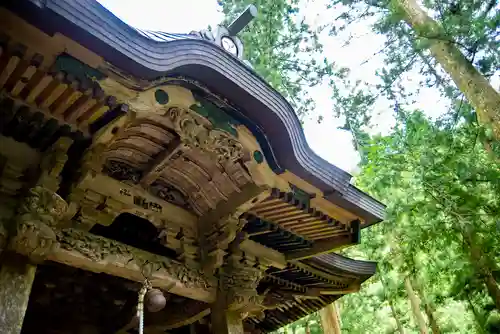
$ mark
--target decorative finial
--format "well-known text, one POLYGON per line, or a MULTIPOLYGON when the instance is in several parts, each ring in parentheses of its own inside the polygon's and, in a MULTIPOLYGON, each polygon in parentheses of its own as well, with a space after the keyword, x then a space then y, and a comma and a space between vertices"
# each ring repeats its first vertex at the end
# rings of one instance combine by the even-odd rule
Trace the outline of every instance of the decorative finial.
POLYGON ((257 8, 253 5, 249 5, 245 10, 245 11, 240 14, 227 28, 231 36, 235 36, 242 30, 256 17, 257 13, 257 8))

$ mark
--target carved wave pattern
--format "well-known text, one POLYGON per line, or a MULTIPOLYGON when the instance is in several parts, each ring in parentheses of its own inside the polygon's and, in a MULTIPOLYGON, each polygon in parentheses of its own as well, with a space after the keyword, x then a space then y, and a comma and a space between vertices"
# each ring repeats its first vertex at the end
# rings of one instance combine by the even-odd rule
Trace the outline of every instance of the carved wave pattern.
POLYGON ((176 108, 175 112, 168 112, 163 116, 140 113, 135 121, 123 130, 104 153, 104 172, 114 178, 128 183, 139 184, 147 189, 154 195, 173 204, 189 209, 198 215, 202 215, 216 207, 219 202, 225 201, 233 194, 241 191, 241 187, 250 182, 251 178, 243 164, 243 160, 249 154, 244 154, 243 148, 236 138, 222 131, 211 130, 207 127, 210 123, 206 121, 189 122, 189 127, 184 126, 188 123, 190 112, 185 110, 180 111, 176 108), (185 121, 178 120, 180 113, 185 121))

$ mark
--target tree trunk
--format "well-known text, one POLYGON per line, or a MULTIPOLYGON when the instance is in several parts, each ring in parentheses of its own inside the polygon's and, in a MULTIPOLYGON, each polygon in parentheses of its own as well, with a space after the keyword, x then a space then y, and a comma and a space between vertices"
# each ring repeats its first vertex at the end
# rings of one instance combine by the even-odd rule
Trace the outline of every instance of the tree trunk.
POLYGON ((341 334, 341 328, 339 320, 339 314, 335 302, 323 308, 320 312, 321 323, 323 330, 323 334, 341 334))
POLYGON ((305 326, 305 334, 311 334, 310 332, 309 321, 310 320, 306 319, 305 326))
POLYGON ((388 300, 393 318, 395 319, 398 331, 401 334, 405 334, 404 328, 403 327, 400 321, 391 298, 389 299, 388 300))
POLYGON ((428 332, 425 320, 422 313, 420 309, 420 302, 413 289, 411 281, 409 277, 405 277, 405 286, 410 302, 413 314, 420 330, 420 334, 428 334, 428 332))
POLYGON ((469 232, 463 235, 465 237, 470 249, 472 263, 477 272, 484 278, 484 283, 487 288, 488 294, 493 301, 497 310, 500 311, 500 289, 496 281, 493 276, 491 268, 486 264, 484 260, 484 256, 479 248, 475 243, 473 238, 469 232))
POLYGON ((417 280, 413 280, 412 282, 420 297, 422 301, 424 308, 426 314, 430 324, 432 331, 433 334, 440 334, 440 329, 438 325, 437 321, 434 315, 435 311, 433 306, 431 302, 427 299, 426 293, 421 285, 417 280))
POLYGON ((495 304, 497 310, 500 311, 500 291, 499 287, 490 270, 486 270, 485 277, 485 284, 487 288, 488 292, 488 293, 493 300, 495 304))
POLYGON ((440 329, 434 316, 434 311, 431 305, 426 301, 425 305, 424 306, 425 312, 429 320, 430 326, 431 324, 432 333, 435 334, 440 334, 440 329))
POLYGON ((401 10, 405 21, 421 37, 428 38, 429 50, 433 56, 450 76, 472 106, 476 111, 480 123, 491 128, 496 139, 500 141, 500 95, 491 85, 486 78, 477 71, 471 63, 461 52, 456 46, 451 38, 445 34, 441 26, 429 16, 426 13, 418 4, 416 0, 393 0, 394 4, 401 10))
POLYGON ((388 301, 391 311, 391 313, 396 322, 398 332, 401 334, 405 334, 404 328, 403 327, 400 321, 395 308, 392 300, 388 294, 387 291, 387 286, 384 278, 381 273, 380 276, 380 280, 382 284, 383 288, 384 298, 388 301))
POLYGON ((483 321, 481 316, 478 313, 476 309, 471 300, 468 292, 465 292, 465 293, 469 307, 471 310, 474 316, 476 327, 477 331, 481 334, 484 334, 484 328, 483 330, 484 325, 484 321, 483 321))

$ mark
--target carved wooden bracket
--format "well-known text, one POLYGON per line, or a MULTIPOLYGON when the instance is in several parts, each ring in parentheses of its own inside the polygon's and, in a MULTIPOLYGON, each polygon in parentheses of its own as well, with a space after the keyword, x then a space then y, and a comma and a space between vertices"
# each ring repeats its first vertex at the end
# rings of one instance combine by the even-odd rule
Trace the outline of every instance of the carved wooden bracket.
POLYGON ((10 242, 10 248, 15 251, 29 257, 32 261, 37 262, 45 260, 48 254, 53 251, 58 247, 53 229, 64 225, 68 208, 67 204, 61 197, 51 190, 37 185, 36 187, 29 190, 28 195, 24 198, 19 207, 16 219, 16 230, 10 242))
POLYGON ((225 203, 223 203, 214 210, 200 219, 198 223, 200 244, 200 256, 203 269, 208 273, 212 273, 223 264, 223 259, 230 245, 234 241, 238 234, 243 228, 247 221, 243 214, 250 208, 267 196, 266 188, 257 186, 254 184, 249 184, 239 193, 225 203))
POLYGON ((180 254, 179 258, 188 266, 192 268, 200 268, 198 240, 196 235, 193 233, 194 231, 189 229, 181 228, 180 235, 180 254))
POLYGON ((203 243, 203 248, 200 250, 205 253, 202 254, 203 262, 203 269, 207 272, 212 273, 223 264, 223 259, 231 243, 233 243, 238 234, 243 228, 247 221, 243 218, 237 218, 234 214, 230 214, 210 227, 209 232, 204 234, 203 243))
POLYGON ((67 152, 74 141, 68 137, 62 137, 57 140, 45 154, 42 159, 40 167, 42 172, 38 180, 37 184, 42 186, 54 192, 58 190, 60 182, 60 175, 68 159, 67 152))
POLYGON ((257 287, 260 281, 263 277, 265 268, 256 263, 254 259, 248 258, 241 254, 231 254, 226 259, 224 265, 220 268, 218 273, 219 279, 219 293, 224 296, 227 309, 233 311, 237 311, 248 314, 260 309, 260 306, 263 300, 263 296, 259 296, 257 292, 257 287))
POLYGON ((18 211, 18 216, 21 221, 39 222, 47 225, 50 227, 60 226, 67 213, 68 205, 64 199, 50 189, 41 186, 37 186, 34 188, 30 189, 27 195, 20 204, 18 211))

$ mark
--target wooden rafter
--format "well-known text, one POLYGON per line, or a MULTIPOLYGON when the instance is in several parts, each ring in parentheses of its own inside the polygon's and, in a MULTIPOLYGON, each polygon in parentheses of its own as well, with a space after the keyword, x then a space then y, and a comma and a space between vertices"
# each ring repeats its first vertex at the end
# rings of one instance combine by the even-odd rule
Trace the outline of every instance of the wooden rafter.
POLYGON ((287 255, 287 260, 299 260, 306 259, 312 257, 316 255, 330 253, 345 247, 353 244, 352 237, 349 235, 345 235, 343 236, 335 236, 331 238, 325 239, 320 240, 315 242, 313 246, 309 249, 300 251, 293 252, 287 255))
POLYGON ((179 137, 175 137, 168 145, 166 149, 159 154, 148 167, 143 176, 140 182, 144 186, 148 186, 152 183, 159 177, 166 167, 173 155, 180 151, 184 148, 179 137))

